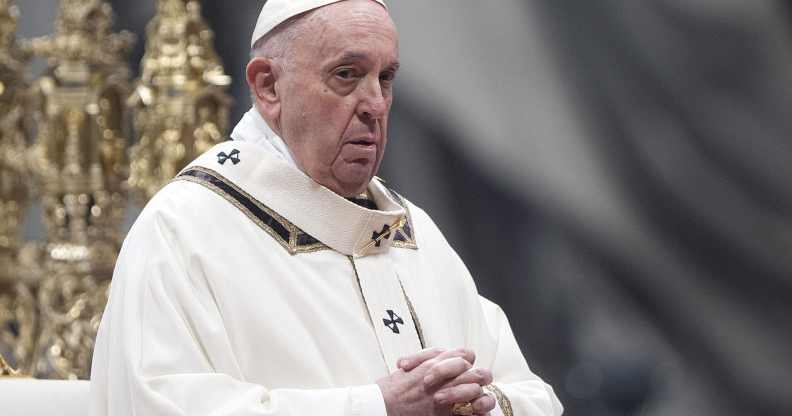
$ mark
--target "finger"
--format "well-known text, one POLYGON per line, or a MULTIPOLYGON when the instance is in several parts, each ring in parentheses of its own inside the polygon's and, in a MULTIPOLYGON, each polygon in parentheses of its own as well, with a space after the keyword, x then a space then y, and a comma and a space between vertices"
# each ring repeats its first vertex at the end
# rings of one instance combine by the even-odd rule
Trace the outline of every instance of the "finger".
POLYGON ((476 357, 475 352, 471 349, 465 347, 447 351, 443 353, 436 357, 439 361, 440 360, 448 358, 460 357, 468 361, 471 365, 475 364, 476 357))
POLYGON ((456 403, 462 403, 475 401, 484 394, 481 386, 477 384, 465 384, 441 390, 434 394, 434 399, 436 404, 442 406, 447 406, 456 403))
POLYGON ((493 382, 492 372, 488 369, 474 367, 469 369, 455 378, 448 381, 439 388, 442 389, 464 384, 479 384, 477 385, 485 386, 493 382))
POLYGON ((436 357, 447 351, 442 348, 431 348, 429 349, 425 349, 415 354, 398 359, 397 366, 398 368, 406 372, 412 371, 415 368, 426 361, 436 357))
POLYGON ((472 403, 474 412, 477 414, 485 415, 494 410, 496 406, 496 400, 491 395, 485 394, 470 402, 472 403))
POLYGON ((471 363, 460 357, 456 357, 440 361, 428 370, 428 371, 424 378, 424 388, 428 390, 432 389, 458 377, 471 368, 471 363))
POLYGON ((456 349, 445 351, 433 358, 425 361, 418 366, 424 368, 422 369, 427 370, 431 367, 444 360, 458 357, 463 359, 473 365, 475 362, 476 357, 474 352, 471 349, 463 348, 456 349))

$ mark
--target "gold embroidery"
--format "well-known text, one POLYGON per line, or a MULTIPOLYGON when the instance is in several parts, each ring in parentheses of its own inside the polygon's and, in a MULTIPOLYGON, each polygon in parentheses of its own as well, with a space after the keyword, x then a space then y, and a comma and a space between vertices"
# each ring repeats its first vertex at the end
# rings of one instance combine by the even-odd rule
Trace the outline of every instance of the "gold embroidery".
MULTIPOLYGON (((406 224, 404 224, 399 231, 406 241, 398 241, 394 239, 392 243, 392 247, 417 250, 418 248, 415 235, 416 231, 412 221, 412 217, 408 205, 404 199, 394 191, 388 189, 388 190, 399 205, 400 205, 405 209, 407 220, 406 224), (408 227, 411 232, 412 236, 408 236, 406 232, 404 231, 405 225, 408 227)), ((383 183, 385 182, 380 179, 383 183)))
MULTIPOLYGON (((236 207, 257 225, 272 237, 292 255, 304 253, 309 253, 332 249, 321 242, 303 245, 298 244, 300 235, 307 234, 280 215, 256 199, 232 182, 214 170, 199 166, 191 167, 188 171, 196 171, 210 176, 231 188, 275 220, 289 232, 289 238, 285 239, 235 198, 222 189, 208 181, 187 175, 183 173, 171 181, 181 180, 195 183, 203 186, 222 197, 236 207)), ((392 227, 392 233, 400 233, 406 241, 392 241, 392 247, 417 250, 414 236, 415 230, 407 205, 400 197, 396 196, 397 201, 405 208, 407 215, 399 219, 392 227), (412 238, 403 231, 406 224, 413 233, 412 238)), ((384 234, 364 247, 365 252, 388 234, 384 234)))
POLYGON ((365 246, 362 248, 362 252, 366 253, 374 246, 378 244, 381 240, 385 239, 393 233, 394 235, 403 228, 406 223, 405 217, 400 217, 398 220, 389 226, 390 227, 388 232, 383 231, 380 235, 375 238, 365 246))
POLYGON ((273 228, 264 222, 230 195, 213 184, 202 179, 183 175, 178 176, 174 180, 182 180, 199 184, 206 187, 225 199, 237 208, 262 229, 266 232, 285 248, 292 255, 303 253, 310 253, 330 249, 329 247, 320 242, 301 246, 297 244, 297 238, 299 233, 303 233, 300 229, 278 214, 274 211, 267 207, 230 181, 218 173, 210 169, 201 167, 190 168, 209 175, 229 186, 249 200, 283 226, 289 231, 289 237, 288 241, 284 240, 273 228))
POLYGON ((397 277, 404 296, 406 300, 408 307, 410 313, 414 323, 419 339, 422 349, 426 349, 426 345, 421 325, 416 313, 412 302, 405 289, 400 277, 399 277, 397 273, 397 277))
MULTIPOLYGON (((352 266, 353 270, 358 286, 359 292, 363 301, 366 314, 369 318, 372 328, 374 327, 374 317, 371 316, 370 310, 368 306, 368 303, 365 297, 357 268, 357 267, 352 256, 347 256, 352 266)), ((387 365, 387 360, 385 352, 380 342, 378 342, 379 349, 384 363, 387 365)))
POLYGON ((492 384, 483 387, 488 392, 494 395, 502 412, 503 412, 504 416, 513 416, 513 412, 510 400, 496 385, 492 384))
POLYGON ((413 241, 394 241, 391 246, 397 248, 409 249, 413 250, 417 250, 418 248, 417 244, 413 241))

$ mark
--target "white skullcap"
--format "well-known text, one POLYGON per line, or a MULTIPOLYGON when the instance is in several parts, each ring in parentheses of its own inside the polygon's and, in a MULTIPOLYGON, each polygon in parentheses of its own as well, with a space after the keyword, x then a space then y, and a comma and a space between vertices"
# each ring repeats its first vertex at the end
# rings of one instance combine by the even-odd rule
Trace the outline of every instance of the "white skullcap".
MULTIPOLYGON (((344 0, 267 0, 263 6, 252 36, 251 47, 260 39, 271 31, 280 24, 293 17, 309 11, 315 9, 344 0)), ((387 7, 383 0, 371 0, 377 2, 387 9, 387 7)))

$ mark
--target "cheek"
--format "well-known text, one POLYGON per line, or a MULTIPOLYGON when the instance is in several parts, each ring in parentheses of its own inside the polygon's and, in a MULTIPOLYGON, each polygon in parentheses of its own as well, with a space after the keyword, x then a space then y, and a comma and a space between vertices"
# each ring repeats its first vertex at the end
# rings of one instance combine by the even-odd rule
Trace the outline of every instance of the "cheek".
POLYGON ((342 139, 349 128, 353 125, 356 111, 354 97, 340 95, 325 85, 318 85, 314 83, 304 83, 295 87, 291 92, 293 99, 284 106, 284 133, 289 133, 292 150, 301 161, 303 166, 312 172, 327 171, 336 162, 340 152, 342 139))
POLYGON ((313 119, 304 121, 312 124, 316 131, 316 135, 321 137, 321 146, 326 150, 339 148, 346 132, 355 113, 354 106, 346 102, 343 98, 328 93, 319 97, 315 111, 312 115, 313 119))
POLYGON ((344 135, 350 123, 350 120, 354 113, 354 108, 348 105, 337 97, 322 94, 315 98, 312 106, 299 109, 300 115, 298 121, 299 136, 302 140, 301 146, 304 160, 310 160, 311 169, 316 173, 329 171, 338 160, 344 135))

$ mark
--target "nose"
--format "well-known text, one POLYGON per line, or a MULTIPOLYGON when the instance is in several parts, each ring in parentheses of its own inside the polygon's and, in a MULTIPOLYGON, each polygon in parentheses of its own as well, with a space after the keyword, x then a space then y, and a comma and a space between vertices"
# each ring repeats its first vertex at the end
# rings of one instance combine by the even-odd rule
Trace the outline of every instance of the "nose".
POLYGON ((358 115, 364 120, 378 120, 384 118, 388 111, 388 99, 386 96, 387 92, 383 90, 383 88, 378 77, 375 77, 374 80, 367 82, 363 89, 361 98, 358 107, 358 115))

